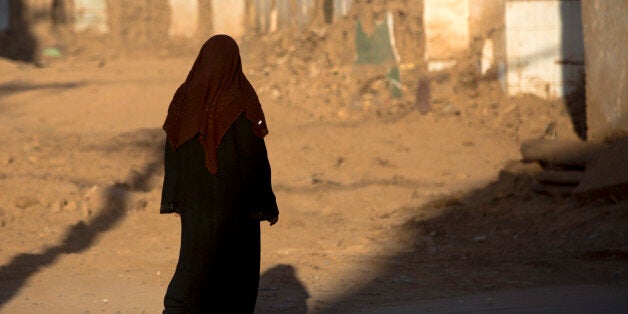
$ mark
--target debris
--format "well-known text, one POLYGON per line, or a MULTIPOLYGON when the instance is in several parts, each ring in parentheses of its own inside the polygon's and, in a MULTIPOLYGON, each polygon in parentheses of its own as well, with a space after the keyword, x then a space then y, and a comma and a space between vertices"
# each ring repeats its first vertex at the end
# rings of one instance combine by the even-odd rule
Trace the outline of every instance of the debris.
POLYGON ((356 63, 361 64, 380 64, 389 62, 392 63, 397 63, 399 59, 393 37, 393 16, 391 12, 386 12, 385 20, 376 22, 374 32, 370 35, 367 34, 364 29, 360 18, 356 22, 355 30, 356 32, 355 39, 357 55, 356 63))
POLYGON ((46 57, 57 58, 63 57, 62 56, 62 54, 60 50, 54 47, 48 47, 50 48, 46 48, 42 51, 42 55, 46 57))
POLYGON ((538 193, 544 194, 555 197, 565 197, 569 196, 574 192, 575 186, 550 185, 542 184, 536 184, 532 186, 532 190, 538 193))
POLYGON ((431 111, 431 105, 430 100, 431 102, 430 82, 428 78, 424 77, 419 80, 416 93, 415 107, 423 116, 431 111))
POLYGON ((135 209, 139 211, 144 210, 145 210, 148 204, 148 202, 144 199, 142 198, 137 201, 135 205, 135 209))
POLYGON ((618 203, 618 202, 628 199, 628 162, 628 137, 611 143, 610 147, 600 152, 595 159, 588 163, 582 177, 580 182, 574 191, 576 199, 582 203, 590 202, 597 199, 601 199, 618 203))
POLYGON ((4 165, 8 165, 12 164, 15 160, 14 157, 10 156, 6 157, 3 157, 3 160, 2 161, 4 165))
POLYGON ((82 206, 81 209, 82 216, 85 218, 87 218, 91 216, 92 212, 91 208, 90 208, 87 206, 82 206))
POLYGON ((522 142, 520 150, 524 161, 529 162, 539 162, 542 164, 550 164, 558 166, 568 166, 583 167, 594 158, 597 153, 608 146, 602 143, 596 143, 577 141, 558 140, 530 139, 522 142))
POLYGON ((549 184, 561 185, 574 186, 579 184, 583 176, 583 172, 575 170, 556 170, 546 169, 537 175, 537 179, 540 183, 549 184))
POLYGON ((440 112, 440 114, 444 116, 459 116, 461 115, 461 111, 457 108, 454 106, 450 104, 447 104, 440 112))
POLYGON ((84 192, 84 198, 89 199, 97 191, 98 187, 97 185, 94 185, 84 192))
POLYGON ((66 201, 65 205, 63 206, 63 210, 66 211, 76 211, 79 207, 77 201, 66 201))
POLYGON ((33 197, 29 196, 20 196, 16 198, 15 198, 13 202, 13 203, 17 208, 21 209, 25 209, 32 206, 39 204, 40 204, 39 200, 33 197))
POLYGON ((67 204, 67 201, 64 199, 54 202, 53 202, 49 205, 49 209, 50 209, 52 213, 58 213, 63 211, 63 207, 67 204))
POLYGON ((392 98, 394 98, 398 99, 402 97, 402 90, 401 77, 400 71, 398 66, 395 66, 390 68, 386 74, 386 79, 389 84, 389 87, 392 98))

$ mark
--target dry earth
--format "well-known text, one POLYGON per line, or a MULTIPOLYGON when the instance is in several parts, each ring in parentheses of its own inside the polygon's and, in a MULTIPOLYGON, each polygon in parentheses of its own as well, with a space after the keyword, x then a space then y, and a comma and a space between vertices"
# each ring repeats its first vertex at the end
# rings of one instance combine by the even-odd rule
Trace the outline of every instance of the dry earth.
MULTIPOLYGON (((537 194, 530 189, 539 165, 520 163, 519 145, 522 139, 544 137, 548 124, 556 124, 552 137, 576 138, 563 103, 530 97, 508 98, 500 92, 497 81, 475 77, 461 66, 449 72, 431 74, 433 110, 424 116, 414 109, 412 82, 420 77, 420 65, 402 64, 405 97, 400 100, 387 100, 382 80, 371 81, 361 95, 353 89, 363 68, 335 63, 333 57, 318 58, 315 42, 326 34, 314 31, 292 47, 273 46, 272 37, 254 47, 243 45, 245 71, 259 92, 271 129, 267 141, 275 189, 281 213, 278 225, 262 227, 262 264, 257 313, 354 312, 422 300, 509 289, 582 284, 619 284, 627 282, 628 204, 579 204, 572 198, 537 194)), ((196 54, 157 54, 151 57, 87 54, 51 61, 40 67, 0 59, 0 238, 0 313, 160 313, 164 291, 176 264, 180 233, 177 217, 158 214, 162 174, 163 121, 170 98, 188 70, 196 54)))

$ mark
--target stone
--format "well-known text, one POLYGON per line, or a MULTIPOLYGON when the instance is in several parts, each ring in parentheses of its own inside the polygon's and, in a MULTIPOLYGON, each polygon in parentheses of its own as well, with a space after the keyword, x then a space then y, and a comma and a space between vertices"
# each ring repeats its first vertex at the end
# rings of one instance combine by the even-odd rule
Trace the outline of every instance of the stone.
POLYGON ((31 196, 20 196, 16 198, 15 198, 13 202, 13 203, 17 208, 21 209, 25 209, 32 206, 36 205, 40 203, 37 199, 31 196))

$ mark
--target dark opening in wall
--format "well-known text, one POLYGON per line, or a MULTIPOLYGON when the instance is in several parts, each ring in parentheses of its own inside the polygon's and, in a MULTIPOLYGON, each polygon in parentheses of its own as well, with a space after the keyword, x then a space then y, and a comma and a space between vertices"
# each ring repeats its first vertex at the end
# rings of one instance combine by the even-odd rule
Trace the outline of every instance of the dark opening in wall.
POLYGON ((329 24, 333 23, 334 15, 334 1, 332 0, 325 0, 323 4, 323 8, 325 23, 329 24))
POLYGON ((14 60, 31 62, 35 60, 37 48, 37 43, 31 32, 26 10, 25 0, 9 0, 5 3, 8 7, 8 26, 5 31, 0 31, 0 57, 2 57, 14 60))

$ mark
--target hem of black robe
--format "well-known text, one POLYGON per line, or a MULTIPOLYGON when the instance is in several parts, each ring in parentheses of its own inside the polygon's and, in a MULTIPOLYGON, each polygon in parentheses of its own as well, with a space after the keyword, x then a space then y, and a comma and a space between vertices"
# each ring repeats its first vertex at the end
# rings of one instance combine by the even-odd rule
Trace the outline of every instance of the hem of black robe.
POLYGON ((264 221, 269 220, 278 216, 280 214, 277 212, 272 213, 256 212, 252 212, 249 214, 249 218, 253 220, 262 221, 264 221))
POLYGON ((161 204, 160 209, 160 214, 167 214, 178 213, 180 214, 178 203, 179 202, 174 201, 173 202, 169 202, 161 204))

